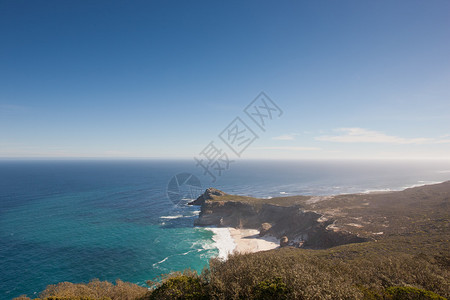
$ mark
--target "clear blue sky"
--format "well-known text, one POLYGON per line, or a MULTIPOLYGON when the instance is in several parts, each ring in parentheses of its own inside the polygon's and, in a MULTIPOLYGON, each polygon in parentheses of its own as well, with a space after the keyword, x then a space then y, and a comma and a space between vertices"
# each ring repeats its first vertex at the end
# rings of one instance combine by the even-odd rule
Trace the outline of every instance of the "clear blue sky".
POLYGON ((244 158, 450 158, 450 2, 445 0, 421 1, 109 1, 40 1, 0 0, 0 157, 194 157, 211 141, 227 150, 217 135, 238 115, 250 126, 254 126, 242 111, 261 91, 265 91, 285 113, 271 121, 265 132, 253 127, 259 137, 242 153, 244 158))

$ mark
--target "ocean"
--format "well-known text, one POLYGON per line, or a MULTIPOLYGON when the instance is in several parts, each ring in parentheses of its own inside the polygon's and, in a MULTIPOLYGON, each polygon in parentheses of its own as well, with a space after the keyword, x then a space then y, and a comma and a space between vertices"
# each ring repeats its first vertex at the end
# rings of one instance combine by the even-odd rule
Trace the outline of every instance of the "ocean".
POLYGON ((450 180, 450 161, 261 161, 241 160, 233 163, 217 177, 215 182, 190 160, 125 160, 121 161, 93 160, 1 160, 0 165, 0 299, 9 299, 24 294, 35 298, 47 285, 64 281, 77 282, 86 282, 94 278, 112 281, 119 279, 143 285, 147 281, 167 272, 189 268, 201 271, 207 265, 210 258, 218 255, 220 250, 227 246, 226 238, 208 229, 194 227, 193 223, 199 212, 199 208, 183 204, 211 185, 228 193, 261 197, 273 197, 283 195, 325 195, 377 191, 401 190, 405 188, 450 180), (174 177, 181 191, 179 179, 184 178, 182 174, 193 174, 200 184, 186 193, 180 193, 179 202, 168 196, 167 191, 174 193, 174 177))

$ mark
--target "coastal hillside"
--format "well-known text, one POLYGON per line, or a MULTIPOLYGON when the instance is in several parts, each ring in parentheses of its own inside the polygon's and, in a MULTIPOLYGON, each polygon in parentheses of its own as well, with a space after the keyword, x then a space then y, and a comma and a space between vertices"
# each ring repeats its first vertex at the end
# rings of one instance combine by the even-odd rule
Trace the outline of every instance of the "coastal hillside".
POLYGON ((412 188, 397 192, 345 195, 321 197, 297 196, 266 199, 230 195, 215 189, 209 189, 191 204, 201 206, 201 212, 196 224, 200 226, 216 226, 261 229, 261 235, 284 237, 295 242, 273 250, 247 254, 234 253, 227 260, 211 259, 209 268, 200 274, 187 270, 164 275, 158 280, 149 282, 150 290, 120 282, 115 285, 98 281, 79 285, 64 283, 48 287, 41 295, 43 299, 447 299, 450 295, 449 279, 450 275, 450 181, 439 184, 412 188))
POLYGON ((412 188, 402 191, 361 194, 352 194, 332 196, 297 196, 262 199, 249 197, 230 195, 213 188, 208 189, 191 205, 201 205, 201 212, 195 225, 204 226, 216 226, 261 229, 262 224, 270 225, 263 233, 280 238, 286 236, 289 240, 302 241, 302 248, 327 248, 343 244, 368 241, 374 241, 393 236, 402 236, 414 234, 424 234, 433 235, 438 233, 443 234, 449 231, 450 191, 450 181, 439 184, 412 188))

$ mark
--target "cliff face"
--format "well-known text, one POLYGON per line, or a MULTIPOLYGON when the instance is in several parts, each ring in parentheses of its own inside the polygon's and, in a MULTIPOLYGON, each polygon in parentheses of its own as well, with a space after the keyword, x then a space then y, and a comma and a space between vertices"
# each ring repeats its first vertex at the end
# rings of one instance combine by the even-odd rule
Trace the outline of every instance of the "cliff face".
POLYGON ((333 220, 321 221, 322 215, 311 211, 304 211, 299 205, 287 206, 279 206, 271 204, 245 203, 247 202, 233 201, 231 196, 215 189, 213 190, 207 189, 207 191, 191 204, 196 205, 201 205, 201 211, 199 217, 195 222, 196 226, 210 226, 244 228, 259 229, 263 223, 269 223, 272 227, 265 233, 280 238, 286 235, 290 241, 296 240, 303 242, 303 247, 316 248, 326 248, 348 243, 367 241, 360 237, 344 232, 335 231, 326 228, 333 223, 333 220), (221 200, 222 196, 227 196, 225 200, 221 200), (211 196, 214 192, 215 196, 211 196))

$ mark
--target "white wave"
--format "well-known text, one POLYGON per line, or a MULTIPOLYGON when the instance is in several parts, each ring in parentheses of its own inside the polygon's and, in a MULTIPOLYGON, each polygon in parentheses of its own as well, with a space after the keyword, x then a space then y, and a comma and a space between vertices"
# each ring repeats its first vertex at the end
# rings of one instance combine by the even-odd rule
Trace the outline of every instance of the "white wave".
POLYGON ((287 192, 281 192, 279 193, 283 195, 288 194, 287 192))
POLYGON ((190 253, 195 251, 199 252, 199 250, 201 251, 203 249, 193 249, 194 250, 190 250, 186 252, 179 254, 182 255, 186 255, 190 253))
MULTIPOLYGON (((207 240, 199 240, 194 242, 190 247, 191 249, 196 250, 199 252, 206 250, 216 249, 215 244, 214 246, 214 241, 210 241, 209 239, 207 240)), ((193 228, 196 230, 203 231, 208 229, 209 228, 198 227, 193 228)))
POLYGON ((418 181, 418 183, 416 184, 414 184, 402 187, 402 189, 406 189, 411 188, 418 187, 426 185, 429 185, 442 183, 442 181, 418 181))
POLYGON ((175 219, 182 218, 185 216, 181 215, 175 215, 173 216, 161 216, 160 219, 175 219))
POLYGON ((216 249, 215 245, 215 241, 211 242, 207 241, 209 242, 204 242, 200 243, 201 250, 207 250, 216 249))
POLYGON ((162 263, 167 260, 170 256, 167 257, 162 260, 158 262, 153 264, 152 266, 154 267, 157 266, 157 265, 162 263))
POLYGON ((362 192, 362 194, 378 193, 383 192, 391 192, 392 190, 388 188, 384 188, 386 189, 369 189, 362 192))
POLYGON ((421 180, 423 181, 417 181, 417 183, 416 184, 406 185, 398 188, 390 189, 392 188, 376 189, 369 189, 362 192, 362 194, 376 193, 383 192, 401 191, 409 188, 420 187, 420 186, 436 184, 442 183, 442 181, 425 181, 421 180))
POLYGON ((236 247, 236 245, 231 235, 229 228, 225 228, 205 227, 205 229, 206 229, 213 232, 214 234, 212 239, 214 240, 213 246, 219 250, 218 258, 225 260, 229 257, 227 256, 232 253, 236 247))
POLYGON ((169 220, 172 219, 187 218, 195 216, 198 216, 200 214, 200 210, 194 210, 196 211, 187 212, 187 214, 181 215, 183 214, 173 215, 165 216, 161 216, 160 219, 165 219, 169 220))
POLYGON ((169 258, 174 256, 183 255, 183 256, 195 251, 199 252, 203 250, 204 249, 194 249, 183 253, 180 253, 167 256, 167 257, 162 260, 158 262, 153 264, 152 266, 155 267, 160 264, 164 262, 169 258))

